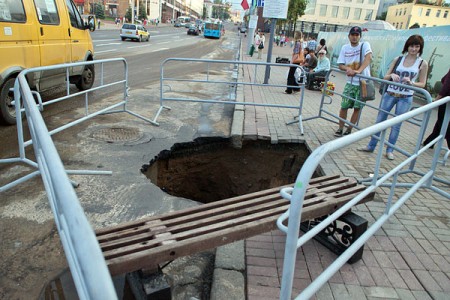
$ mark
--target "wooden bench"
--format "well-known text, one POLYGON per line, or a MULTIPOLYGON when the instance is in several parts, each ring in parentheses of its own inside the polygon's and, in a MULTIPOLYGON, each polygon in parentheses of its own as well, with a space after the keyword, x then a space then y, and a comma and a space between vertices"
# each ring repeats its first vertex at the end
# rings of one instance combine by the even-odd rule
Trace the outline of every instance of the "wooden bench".
MULTIPOLYGON (((289 202, 281 197, 279 192, 282 187, 277 187, 269 189, 177 211, 122 224, 112 227, 97 230, 96 234, 108 266, 112 275, 128 273, 142 269, 155 269, 161 263, 247 238, 276 229, 276 219, 288 209, 289 202)), ((310 220, 330 214, 342 206, 366 188, 357 184, 356 180, 342 177, 337 175, 320 177, 312 179, 308 188, 305 198, 302 220, 310 220)), ((374 193, 361 200, 361 203, 373 200, 374 193)))

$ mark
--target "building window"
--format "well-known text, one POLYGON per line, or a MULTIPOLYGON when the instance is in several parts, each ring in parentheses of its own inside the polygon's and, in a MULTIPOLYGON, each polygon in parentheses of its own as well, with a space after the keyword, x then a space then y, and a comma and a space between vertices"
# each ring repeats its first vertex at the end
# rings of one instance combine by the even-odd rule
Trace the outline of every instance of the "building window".
POLYGON ((372 19, 373 10, 366 10, 366 13, 365 20, 368 21, 372 19))
POLYGON ((398 14, 398 9, 396 9, 395 14, 396 17, 398 14))
POLYGON ((332 14, 331 16, 334 18, 337 18, 338 16, 339 7, 337 6, 332 6, 332 11, 331 15, 332 14))
POLYGON ((422 27, 426 27, 426 24, 422 24, 422 27))
POLYGON ((364 3, 364 0, 358 0, 355 2, 360 3, 364 3))
POLYGON ((375 0, 368 0, 368 4, 375 4, 375 0))
POLYGON ((421 16, 423 11, 423 8, 418 8, 417 13, 418 16, 421 16))
POLYGON ((326 16, 327 9, 327 5, 320 5, 320 10, 319 15, 322 16, 326 16))
POLYGON ((400 28, 403 28, 403 22, 400 23, 400 28))
POLYGON ((348 19, 349 17, 350 8, 348 7, 343 7, 342 13, 341 15, 343 19, 348 19))
POLYGON ((448 11, 445 11, 443 17, 443 18, 447 18, 448 14, 448 11))
POLYGON ((403 13, 403 15, 406 15, 407 10, 408 9, 404 8, 403 13))
POLYGON ((426 12, 426 16, 430 16, 431 9, 427 9, 426 12))
POLYGON ((437 18, 440 17, 441 10, 437 10, 436 15, 437 18))
POLYGON ((359 8, 355 8, 354 13, 354 18, 352 19, 356 20, 360 20, 361 16, 361 9, 359 8))

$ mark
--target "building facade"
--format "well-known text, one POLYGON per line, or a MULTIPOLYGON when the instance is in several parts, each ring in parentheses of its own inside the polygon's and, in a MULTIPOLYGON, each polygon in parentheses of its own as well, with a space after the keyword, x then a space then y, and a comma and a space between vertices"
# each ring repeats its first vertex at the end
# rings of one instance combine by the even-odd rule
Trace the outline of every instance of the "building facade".
POLYGON ((309 0, 305 10, 305 14, 299 20, 298 24, 304 33, 317 33, 320 31, 339 31, 350 26, 362 24, 368 21, 375 20, 380 2, 380 0, 309 0))
POLYGON ((386 18, 386 21, 390 23, 398 29, 407 29, 417 23, 421 27, 429 27, 450 25, 450 15, 449 17, 450 7, 409 3, 405 3, 389 7, 386 18))

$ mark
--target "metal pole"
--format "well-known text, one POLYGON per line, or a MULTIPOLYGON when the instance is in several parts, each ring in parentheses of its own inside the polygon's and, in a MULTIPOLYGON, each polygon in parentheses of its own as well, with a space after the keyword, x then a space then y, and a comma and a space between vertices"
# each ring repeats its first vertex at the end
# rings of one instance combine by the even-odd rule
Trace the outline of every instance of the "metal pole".
MULTIPOLYGON (((270 63, 272 54, 274 37, 275 27, 277 19, 273 18, 271 20, 270 34, 268 51, 267 56, 267 62, 270 63)), ((264 84, 268 84, 268 81, 270 77, 270 65, 266 65, 265 73, 264 84)))
MULTIPOLYGON (((249 27, 250 23, 250 19, 252 15, 257 15, 257 11, 256 7, 251 6, 249 16, 249 21, 247 25, 248 40, 247 47, 247 53, 251 52, 250 51, 250 49, 254 42, 253 39, 255 31, 255 28, 251 28, 249 27)), ((257 24, 256 25, 257 27, 257 24)))

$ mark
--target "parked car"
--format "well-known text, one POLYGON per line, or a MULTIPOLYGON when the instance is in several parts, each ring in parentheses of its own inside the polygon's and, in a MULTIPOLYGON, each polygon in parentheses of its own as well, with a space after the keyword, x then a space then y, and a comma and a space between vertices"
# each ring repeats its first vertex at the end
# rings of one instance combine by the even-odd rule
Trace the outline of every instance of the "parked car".
POLYGON ((181 23, 177 22, 174 24, 174 27, 181 27, 181 23))
POLYGON ((146 28, 141 25, 132 24, 124 23, 120 31, 120 36, 122 40, 123 41, 128 38, 132 40, 136 40, 140 42, 144 40, 149 42, 150 36, 150 35, 146 28))
POLYGON ((184 27, 185 25, 185 28, 188 28, 193 24, 189 23, 185 23, 184 27))
POLYGON ((199 35, 200 32, 199 31, 198 27, 195 25, 191 25, 188 30, 187 33, 189 35, 199 35))

